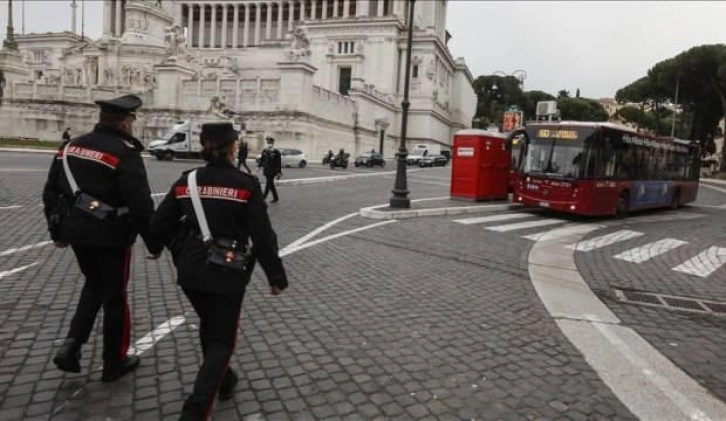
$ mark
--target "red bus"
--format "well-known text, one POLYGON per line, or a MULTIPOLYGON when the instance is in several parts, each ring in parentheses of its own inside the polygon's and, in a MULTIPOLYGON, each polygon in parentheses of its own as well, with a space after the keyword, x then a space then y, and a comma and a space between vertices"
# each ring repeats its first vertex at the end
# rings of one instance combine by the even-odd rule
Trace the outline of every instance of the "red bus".
POLYGON ((505 143, 510 155, 510 167, 508 181, 509 187, 508 192, 513 194, 514 186, 519 182, 519 163, 521 159, 521 149, 524 137, 524 134, 520 132, 514 132, 508 136, 505 143))
POLYGON ((514 185, 513 200, 522 204, 582 215, 626 215, 632 210, 662 207, 675 208, 696 199, 699 179, 700 149, 697 143, 671 138, 658 138, 638 133, 634 130, 617 124, 593 122, 544 122, 530 124, 510 136, 521 134, 525 137, 520 152, 518 181, 514 185))

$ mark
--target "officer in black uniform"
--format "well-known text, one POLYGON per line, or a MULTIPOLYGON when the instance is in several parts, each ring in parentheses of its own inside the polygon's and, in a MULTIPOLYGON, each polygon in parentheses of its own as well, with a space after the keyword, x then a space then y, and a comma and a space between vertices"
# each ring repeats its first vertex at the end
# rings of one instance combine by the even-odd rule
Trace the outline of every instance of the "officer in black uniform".
POLYGON ((195 381, 192 394, 186 399, 180 421, 207 420, 217 392, 221 401, 231 398, 239 376, 228 366, 235 345, 243 296, 254 266, 255 260, 259 261, 267 277, 273 295, 277 295, 288 286, 287 276, 278 253, 277 238, 269 219, 259 183, 254 176, 238 171, 234 165, 234 144, 236 133, 231 123, 210 123, 202 126, 201 141, 203 148, 202 155, 208 166, 196 170, 197 189, 211 236, 205 243, 190 194, 188 173, 184 173, 167 194, 152 220, 152 231, 161 238, 170 250, 177 269, 179 283, 200 318, 199 333, 204 359, 195 381), (208 261, 212 245, 218 244, 224 238, 227 245, 234 244, 228 252, 250 253, 249 266, 240 271, 216 265, 208 261), (247 246, 249 239, 253 243, 251 248, 247 246))
POLYGON ((270 137, 267 137, 268 146, 264 154, 262 162, 263 162, 263 170, 266 180, 266 184, 264 192, 263 199, 266 199, 269 193, 272 192, 273 198, 272 203, 279 201, 279 197, 275 185, 275 180, 280 178, 282 175, 281 153, 274 146, 274 138, 270 137))
POLYGON ((62 146, 64 146, 70 142, 71 138, 70 131, 70 127, 67 127, 63 133, 62 134, 62 146))
POLYGON ((68 145, 60 148, 51 166, 43 194, 44 209, 52 239, 58 247, 71 246, 85 279, 85 283, 66 339, 53 360, 59 369, 69 372, 80 372, 81 345, 87 342, 99 309, 103 307, 103 364, 102 381, 112 381, 133 370, 139 365, 139 357, 127 355, 130 336, 130 316, 127 297, 127 285, 130 271, 131 247, 137 235, 141 235, 152 258, 158 258, 163 248, 162 243, 150 234, 149 224, 154 208, 144 165, 140 153, 144 148, 132 134, 132 125, 136 118, 135 112, 143 103, 137 96, 127 95, 108 101, 95 101, 100 107, 100 120, 92 132, 73 139, 68 145), (78 190, 74 192, 63 162, 64 157, 78 190))

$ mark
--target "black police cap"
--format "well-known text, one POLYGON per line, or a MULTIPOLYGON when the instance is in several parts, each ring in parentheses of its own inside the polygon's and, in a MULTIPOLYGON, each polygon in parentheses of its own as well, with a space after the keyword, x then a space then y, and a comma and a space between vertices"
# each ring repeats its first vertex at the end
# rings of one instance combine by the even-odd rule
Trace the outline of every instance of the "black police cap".
POLYGON ((231 123, 227 122, 219 122, 215 123, 207 123, 202 125, 201 135, 201 139, 203 143, 207 144, 211 142, 214 144, 214 147, 223 147, 235 141, 236 141, 238 134, 231 123))
POLYGON ((98 100, 94 102, 100 106, 101 110, 107 112, 116 113, 135 114, 135 111, 143 105, 142 101, 137 95, 125 95, 123 96, 109 100, 98 100))

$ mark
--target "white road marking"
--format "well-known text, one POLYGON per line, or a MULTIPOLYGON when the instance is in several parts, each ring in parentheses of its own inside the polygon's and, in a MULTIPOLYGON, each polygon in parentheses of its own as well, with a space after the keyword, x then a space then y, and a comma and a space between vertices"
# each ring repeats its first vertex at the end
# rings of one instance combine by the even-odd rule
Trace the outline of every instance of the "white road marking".
POLYGON ((530 228, 544 226, 560 224, 567 222, 565 220, 559 219, 545 218, 547 219, 541 219, 530 221, 487 227, 485 229, 498 232, 506 232, 530 228))
POLYGON ((306 248, 314 246, 318 244, 348 235, 391 223, 396 222, 395 220, 388 220, 353 229, 342 232, 318 239, 310 242, 299 245, 293 248, 286 247, 283 255, 283 252, 280 253, 280 258, 290 254, 306 248))
POLYGON ((726 189, 710 185, 704 183, 700 183, 699 186, 701 187, 705 187, 712 190, 721 192, 722 193, 726 193, 726 189))
POLYGON ((556 241, 577 234, 585 234, 595 230, 596 229, 604 228, 604 225, 590 224, 579 224, 568 227, 564 227, 559 229, 546 231, 529 235, 521 236, 523 238, 535 241, 556 241))
POLYGON ((13 209, 21 208, 23 206, 19 205, 11 205, 13 206, 8 206, 0 207, 0 210, 4 210, 13 209))
POLYGON ((51 241, 43 241, 45 242, 41 242, 17 248, 15 248, 9 249, 0 253, 0 257, 8 256, 9 255, 20 252, 42 247, 54 243, 51 241))
POLYGON ((579 251, 587 252, 607 246, 616 243, 636 238, 643 235, 643 233, 629 230, 621 230, 610 234, 596 237, 591 239, 567 246, 567 248, 579 251))
POLYGON ((635 263, 641 263, 688 243, 688 242, 670 238, 666 238, 661 240, 646 244, 642 246, 631 249, 617 255, 613 256, 614 258, 635 263))
POLYGON ((325 224, 319 227, 307 234, 294 241, 285 247, 280 253, 282 256, 282 253, 288 254, 288 250, 296 248, 320 233, 325 230, 343 221, 353 217, 359 213, 355 212, 336 219, 325 224))
POLYGON ((131 355, 140 355, 151 348, 165 336, 174 330, 186 321, 185 316, 175 316, 156 327, 154 330, 135 342, 133 346, 130 347, 128 353, 131 355))
POLYGON ((154 193, 150 195, 152 196, 150 197, 157 197, 164 196, 168 193, 154 193))
POLYGON ((38 262, 34 262, 34 263, 16 268, 5 271, 0 272, 0 279, 2 279, 6 277, 23 271, 39 264, 38 262))
POLYGON ((701 277, 707 277, 726 263, 726 248, 724 248, 713 246, 680 265, 671 270, 701 277))
POLYGON ((502 214, 480 217, 476 217, 454 220, 454 222, 466 225, 486 223, 520 219, 528 218, 535 216, 529 213, 508 213, 502 214))

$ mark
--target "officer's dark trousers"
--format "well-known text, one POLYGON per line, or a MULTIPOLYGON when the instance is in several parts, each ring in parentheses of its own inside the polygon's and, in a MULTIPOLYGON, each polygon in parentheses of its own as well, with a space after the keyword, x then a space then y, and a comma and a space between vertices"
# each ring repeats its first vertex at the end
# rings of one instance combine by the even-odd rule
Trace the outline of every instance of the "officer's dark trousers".
POLYGON ((228 367, 229 361, 235 346, 244 292, 234 293, 214 293, 184 288, 184 292, 190 301, 200 320, 199 333, 204 359, 196 378, 192 394, 186 400, 183 406, 183 420, 205 420, 211 410, 214 400, 228 367))
POLYGON ((246 158, 240 158, 242 159, 238 159, 238 163, 237 167, 238 171, 243 165, 244 167, 248 173, 250 173, 252 172, 246 163, 246 158))
POLYGON ((273 197, 274 201, 279 199, 276 189, 275 184, 275 177, 274 175, 272 176, 266 176, 266 184, 263 196, 263 200, 267 198, 269 192, 272 192, 273 197))
POLYGON ((127 303, 126 290, 129 277, 131 248, 108 249, 88 248, 74 246, 73 250, 82 272, 86 279, 76 311, 72 320, 68 337, 83 343, 87 342, 94 325, 98 310, 103 306, 103 360, 110 362, 117 362, 122 360, 126 357, 129 345, 130 327, 130 315, 127 303))

